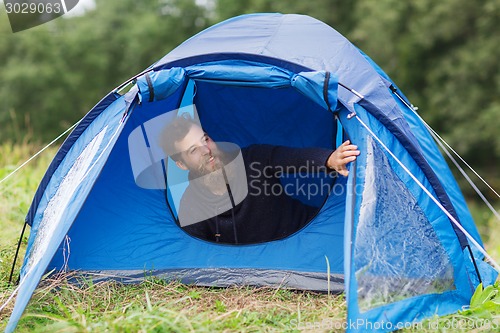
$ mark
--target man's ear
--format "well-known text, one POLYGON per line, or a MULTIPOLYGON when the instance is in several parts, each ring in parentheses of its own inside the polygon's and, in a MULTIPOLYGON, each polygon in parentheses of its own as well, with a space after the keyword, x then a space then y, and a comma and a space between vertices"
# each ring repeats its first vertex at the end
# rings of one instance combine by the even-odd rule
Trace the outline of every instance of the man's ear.
POLYGON ((183 170, 188 170, 187 166, 181 161, 177 161, 175 162, 177 166, 178 167, 183 170))

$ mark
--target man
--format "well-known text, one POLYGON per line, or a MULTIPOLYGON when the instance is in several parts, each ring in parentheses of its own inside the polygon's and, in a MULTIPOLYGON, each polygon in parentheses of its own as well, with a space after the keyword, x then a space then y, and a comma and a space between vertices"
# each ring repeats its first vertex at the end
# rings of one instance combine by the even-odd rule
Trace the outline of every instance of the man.
POLYGON ((344 176, 348 175, 347 164, 355 160, 360 153, 356 146, 346 141, 335 151, 317 148, 295 148, 266 145, 253 145, 239 150, 221 148, 221 144, 216 144, 200 126, 190 119, 178 117, 163 130, 160 144, 167 154, 172 157, 178 167, 189 172, 189 184, 181 199, 178 211, 179 222, 185 231, 198 238, 211 241, 234 244, 245 244, 276 240, 292 234, 300 229, 317 213, 318 209, 304 204, 288 195, 285 191, 275 191, 282 188, 279 175, 286 170, 299 170, 336 172, 344 176))

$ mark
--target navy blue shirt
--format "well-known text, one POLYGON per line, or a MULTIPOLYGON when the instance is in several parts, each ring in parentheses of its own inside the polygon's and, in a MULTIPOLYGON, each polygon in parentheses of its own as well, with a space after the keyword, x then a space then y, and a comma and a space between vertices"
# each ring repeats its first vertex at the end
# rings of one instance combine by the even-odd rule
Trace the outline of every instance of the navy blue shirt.
MULTIPOLYGON (((326 171, 326 161, 333 151, 328 149, 312 148, 293 148, 280 146, 262 145, 253 145, 241 149, 248 185, 248 195, 235 207, 206 220, 183 227, 184 230, 193 236, 204 240, 235 244, 243 244, 256 243, 284 238, 302 228, 315 214, 319 208, 306 205, 300 201, 291 197, 283 189, 280 179, 280 173, 296 170, 312 172, 317 171, 326 171)), ((194 202, 200 194, 209 189, 196 188, 191 182, 184 193, 180 203, 180 214, 196 214, 186 203, 194 202)), ((213 202, 215 212, 217 208, 213 202)))

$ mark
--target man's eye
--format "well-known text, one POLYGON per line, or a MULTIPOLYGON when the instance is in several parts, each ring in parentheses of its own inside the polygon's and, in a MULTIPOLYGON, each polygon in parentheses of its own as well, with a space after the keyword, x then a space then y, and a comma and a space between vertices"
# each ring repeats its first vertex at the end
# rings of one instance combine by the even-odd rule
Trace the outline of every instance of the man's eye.
POLYGON ((196 152, 197 148, 192 148, 194 149, 191 149, 189 153, 192 154, 196 152))

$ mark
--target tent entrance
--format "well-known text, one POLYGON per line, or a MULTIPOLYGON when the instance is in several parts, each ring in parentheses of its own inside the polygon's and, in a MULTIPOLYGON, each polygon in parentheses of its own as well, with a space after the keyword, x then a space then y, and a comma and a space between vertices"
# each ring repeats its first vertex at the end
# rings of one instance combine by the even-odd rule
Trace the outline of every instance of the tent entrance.
MULTIPOLYGON (((220 221, 212 220, 209 230, 208 226, 200 227, 197 222, 206 220, 199 217, 185 223, 179 213, 182 198, 189 183, 187 172, 179 169, 175 160, 168 158, 161 147, 161 135, 170 122, 179 117, 189 118, 196 122, 215 143, 230 143, 241 150, 241 157, 245 162, 239 163, 246 175, 246 192, 249 200, 241 197, 232 206, 228 197, 224 206, 222 222, 230 225, 232 235, 223 242, 230 244, 253 244, 285 238, 300 230, 314 218, 328 198, 336 177, 324 167, 324 161, 320 164, 309 159, 302 165, 287 165, 286 157, 277 163, 270 159, 276 150, 290 149, 293 154, 303 154, 304 149, 314 148, 323 150, 333 150, 336 144, 336 121, 333 114, 291 85, 274 87, 240 84, 226 79, 222 82, 212 80, 189 80, 179 100, 179 108, 160 112, 154 118, 142 120, 136 117, 149 116, 153 113, 148 108, 159 109, 154 105, 162 101, 143 104, 135 114, 134 123, 143 123, 132 132, 133 139, 129 139, 131 164, 146 164, 134 160, 138 157, 148 159, 150 154, 139 153, 140 149, 153 151, 152 155, 164 155, 159 158, 153 156, 152 160, 156 165, 156 183, 165 191, 166 201, 178 225, 197 238, 217 242, 218 238, 201 236, 206 234, 215 235, 220 234, 220 221), (251 196, 260 196, 260 201, 276 201, 277 197, 288 199, 279 201, 283 205, 267 204, 276 209, 263 211, 264 204, 241 206, 242 200, 255 201, 251 196), (265 230, 257 222, 267 219, 281 226, 281 232, 265 230), (254 231, 264 236, 246 237, 254 231), (234 230, 234 223, 242 225, 234 230), (300 221, 293 221, 300 214, 300 221), (138 147, 138 143, 143 143, 143 147, 138 147), (237 233, 244 234, 238 238, 237 233), (246 213, 240 210, 249 209, 246 213), (267 176, 261 177, 265 171, 267 176)), ((153 173, 144 173, 136 174, 137 185, 141 186, 141 179, 151 177, 153 173)), ((215 218, 218 214, 206 211, 204 217, 215 218)), ((191 207, 201 207, 192 203, 191 207)))

